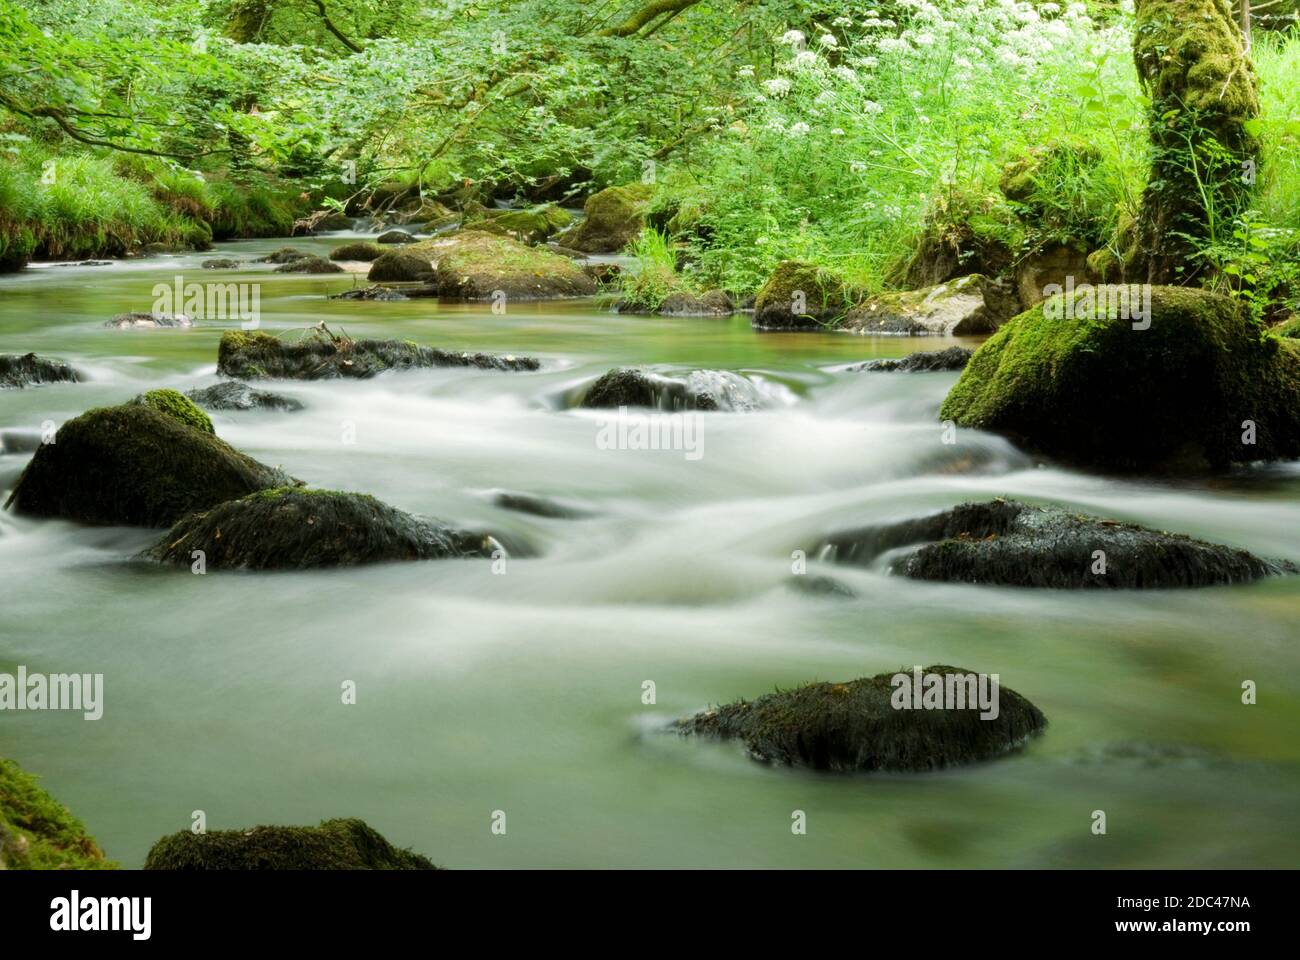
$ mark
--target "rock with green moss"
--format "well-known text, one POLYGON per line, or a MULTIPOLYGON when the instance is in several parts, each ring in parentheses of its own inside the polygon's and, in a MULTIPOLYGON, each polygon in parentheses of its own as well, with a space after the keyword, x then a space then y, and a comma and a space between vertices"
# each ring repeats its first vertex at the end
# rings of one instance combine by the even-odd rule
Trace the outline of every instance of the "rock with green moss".
POLYGON ((389 245, 402 245, 416 243, 416 238, 406 231, 393 229, 385 232, 376 237, 375 243, 389 245))
POLYGON ((182 517, 143 557, 161 563, 190 568, 194 551, 202 551, 208 570, 234 569, 267 570, 349 566, 372 563, 463 557, 490 557, 503 546, 490 535, 456 530, 432 520, 415 517, 364 494, 296 488, 284 488, 260 492, 182 517))
POLYGON ((434 271, 430 261, 404 252, 390 251, 384 253, 374 260, 367 275, 367 279, 373 282, 428 282, 434 280, 434 271))
POLYGON ((262 258, 258 258, 255 262, 278 264, 286 264, 297 260, 309 258, 315 255, 293 247, 282 247, 262 258))
MULTIPOLYGON (((841 683, 819 682, 725 705, 677 722, 676 729, 681 734, 743 741, 751 757, 762 762, 837 772, 918 772, 991 760, 1019 749, 1032 736, 1042 731, 1047 721, 1039 709, 1014 690, 999 686, 996 715, 985 718, 993 710, 983 710, 968 685, 975 672, 947 665, 926 666, 922 674, 943 676, 944 690, 960 691, 963 698, 938 707, 901 708, 899 674, 888 673, 841 683)), ((912 672, 901 673, 910 684, 912 672)), ((920 701, 924 688, 915 695, 920 701)))
POLYGON ((524 209, 490 209, 479 204, 467 208, 463 222, 464 228, 502 234, 532 245, 543 242, 570 225, 574 217, 556 204, 543 204, 524 209))
POLYGON ((441 297, 463 300, 484 300, 502 296, 515 301, 591 296, 597 292, 597 285, 574 261, 542 247, 531 247, 507 237, 476 230, 466 230, 449 236, 436 238, 407 247, 404 252, 435 263, 437 288, 441 297))
POLYGON ((201 266, 202 269, 218 270, 237 269, 242 265, 240 260, 230 258, 214 258, 202 261, 201 266))
POLYGON ((605 188, 589 197, 584 206, 585 218, 564 235, 561 241, 565 246, 587 253, 607 253, 620 251, 640 235, 653 189, 651 185, 634 183, 605 188))
POLYGON ((1188 287, 1092 286, 1057 295, 1009 322, 981 346, 942 405, 940 418, 1006 435, 1026 446, 1058 459, 1090 466, 1127 470, 1199 469, 1243 462, 1300 457, 1300 344, 1265 334, 1236 300, 1188 287))
POLYGON ((793 260, 786 260, 779 263, 756 297, 754 305, 753 326, 760 329, 775 330, 823 330, 835 326, 845 317, 856 301, 856 297, 838 276, 811 263, 793 260))
POLYGON ((708 370, 693 370, 683 378, 666 376, 632 368, 619 368, 610 371, 599 378, 583 393, 579 406, 590 409, 614 409, 622 407, 646 407, 669 411, 697 410, 702 411, 749 411, 764 405, 766 400, 755 384, 743 377, 730 371, 708 370))
POLYGON ((134 398, 130 403, 147 406, 171 417, 184 424, 210 434, 216 433, 209 417, 188 397, 173 389, 157 389, 149 391, 134 398))
POLYGON ((303 404, 294 398, 255 389, 241 381, 227 381, 205 388, 188 391, 186 396, 200 406, 210 410, 239 411, 258 409, 291 412, 303 409, 303 404))
POLYGON ((65 362, 38 356, 34 352, 23 355, 10 355, 0 354, 0 388, 19 388, 57 382, 76 382, 82 379, 75 369, 65 362))
POLYGON ((375 243, 361 241, 343 244, 334 248, 329 255, 329 259, 335 261, 352 261, 373 262, 386 252, 375 243))
POLYGON ((872 297, 850 311, 841 326, 844 331, 864 334, 965 336, 991 333, 1005 317, 999 317, 987 305, 984 292, 986 280, 980 275, 970 275, 920 290, 883 293, 872 297))
POLYGON ((0 758, 0 870, 37 870, 41 869, 82 870, 114 869, 117 865, 107 859, 96 841, 74 815, 40 786, 36 777, 22 770, 15 761, 0 758))
POLYGON ((68 519, 91 523, 167 526, 186 514, 261 490, 292 485, 295 481, 283 472, 247 457, 207 431, 199 429, 169 413, 143 403, 91 410, 61 425, 52 443, 41 444, 19 479, 7 505, 24 514, 68 519))
POLYGON ((538 369, 541 364, 534 358, 447 351, 398 340, 354 340, 317 333, 301 340, 290 342, 262 332, 226 331, 219 343, 218 374, 237 379, 294 379, 309 380, 343 378, 366 379, 384 371, 438 367, 471 367, 488 370, 517 371, 538 369))
POLYGON ((330 260, 317 256, 310 256, 292 260, 276 267, 276 273, 327 274, 344 272, 343 268, 330 260))
POLYGON ((1009 203, 1001 194, 956 191, 937 195, 925 218, 910 255, 891 269, 890 278, 897 286, 909 289, 925 288, 973 273, 992 278, 1001 276, 1011 267, 1024 240, 1025 228, 1009 203))
POLYGON ((734 305, 729 295, 724 290, 712 289, 698 294, 687 290, 674 292, 665 297, 657 311, 658 315, 667 316, 692 317, 714 317, 730 315, 734 310, 734 305))
POLYGON ((359 818, 325 820, 317 827, 258 826, 250 829, 209 831, 201 834, 182 831, 161 838, 150 849, 144 866, 146 870, 431 870, 439 869, 425 856, 394 847, 380 834, 359 818))
POLYGON ((1248 582, 1267 576, 1300 572, 1293 563, 1259 558, 1245 551, 1131 524, 1075 513, 1059 507, 1037 507, 1007 499, 966 504, 926 517, 838 533, 819 541, 810 552, 832 562, 865 565, 884 563, 891 572, 921 580, 1064 589, 1164 589, 1248 582))

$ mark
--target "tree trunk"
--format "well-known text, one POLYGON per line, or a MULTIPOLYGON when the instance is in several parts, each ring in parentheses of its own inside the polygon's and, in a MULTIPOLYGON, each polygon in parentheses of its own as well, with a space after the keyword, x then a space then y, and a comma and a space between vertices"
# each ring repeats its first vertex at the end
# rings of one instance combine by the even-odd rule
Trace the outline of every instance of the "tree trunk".
POLYGON ((1149 126, 1151 144, 1150 175, 1143 195, 1138 227, 1142 257, 1134 278, 1151 283, 1189 283, 1204 267, 1195 257, 1199 243, 1229 238, 1234 218, 1244 209, 1255 174, 1259 145, 1246 129, 1258 113, 1257 78, 1228 0, 1136 0, 1137 17, 1134 53, 1139 78, 1151 99, 1149 126))

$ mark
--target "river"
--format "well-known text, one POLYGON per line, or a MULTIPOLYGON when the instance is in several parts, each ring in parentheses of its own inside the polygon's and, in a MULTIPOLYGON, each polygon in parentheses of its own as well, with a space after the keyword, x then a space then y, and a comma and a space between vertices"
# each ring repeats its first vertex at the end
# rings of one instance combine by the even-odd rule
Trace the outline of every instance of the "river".
MULTIPOLYGON (((316 486, 367 492, 406 510, 507 533, 536 546, 539 556, 506 561, 438 561, 295 573, 193 575, 130 561, 158 532, 0 515, 0 670, 103 673, 106 706, 101 720, 54 712, 0 714, 0 752, 38 775, 125 867, 140 866, 152 842, 204 812, 209 829, 361 816, 391 840, 451 867, 1295 867, 1300 853, 1300 576, 1189 592, 1058 592, 913 582, 864 569, 827 569, 858 594, 849 600, 790 589, 792 553, 832 530, 1001 495, 1065 504, 1300 562, 1300 468, 1294 463, 1193 482, 1116 479, 1041 464, 999 438, 964 429, 947 445, 934 413, 956 375, 837 371, 849 362, 933 348, 933 341, 752 332, 748 319, 624 317, 589 302, 489 305, 326 301, 354 277, 276 275, 260 263, 235 271, 200 271, 204 258, 259 256, 287 242, 322 254, 347 234, 301 240, 228 242, 212 252, 84 267, 43 267, 0 278, 0 353, 34 352, 71 361, 90 381, 0 392, 0 429, 33 429, 162 385, 184 389, 214 383, 220 322, 180 330, 116 331, 102 324, 115 313, 150 309, 154 283, 259 281, 262 329, 287 335, 322 321, 353 336, 408 338, 430 346, 540 357, 533 374, 437 369, 383 375, 367 381, 262 384, 303 401, 305 411, 213 413, 218 433, 237 447, 316 486), (938 662, 994 674, 1042 708, 1051 725, 1022 752, 997 762, 924 775, 835 776, 760 766, 734 744, 700 743, 657 732, 673 716, 811 680, 843 680, 938 662), (701 414, 701 452, 601 449, 597 415, 563 407, 565 393, 617 365, 732 369, 764 383, 774 402, 759 412, 701 414), (500 509, 491 498, 500 489, 575 501, 592 511, 582 519, 546 519, 500 509), (1240 703, 1244 680, 1258 684, 1258 704, 1240 703), (1107 834, 1092 833, 1095 810, 1106 811, 1107 834), (356 704, 342 704, 343 682, 356 683, 356 704), (791 832, 795 810, 806 814, 806 835, 791 832), (505 812, 506 834, 492 832, 495 810, 505 812)), ((0 455, 0 487, 10 490, 29 453, 0 455)))

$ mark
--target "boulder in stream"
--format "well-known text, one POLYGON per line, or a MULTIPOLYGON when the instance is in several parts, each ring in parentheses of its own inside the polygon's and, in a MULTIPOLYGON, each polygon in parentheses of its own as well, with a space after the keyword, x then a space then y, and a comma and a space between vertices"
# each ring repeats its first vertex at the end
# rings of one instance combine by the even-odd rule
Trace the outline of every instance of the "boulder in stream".
POLYGON ((764 397, 751 381, 730 371, 700 370, 690 372, 683 380, 632 368, 616 368, 598 378, 584 393, 579 406, 592 409, 612 409, 622 407, 647 407, 670 411, 692 410, 707 411, 748 411, 763 405, 764 397))
POLYGON ((984 292, 985 279, 978 275, 969 275, 920 290, 883 293, 872 297, 849 311, 841 327, 844 331, 864 334, 923 335, 961 336, 993 332, 1004 317, 998 317, 986 304, 984 292))
POLYGON ((76 382, 82 379, 74 368, 65 362, 28 353, 23 355, 9 354, 0 354, 0 388, 19 388, 55 382, 76 382))
POLYGON ((185 395, 201 407, 212 410, 244 410, 260 409, 282 411, 297 411, 303 409, 303 404, 294 398, 255 389, 248 384, 240 381, 227 381, 201 389, 192 389, 185 395))
POLYGON ((328 274, 345 272, 342 267, 330 260, 317 256, 309 256, 292 260, 276 267, 274 272, 281 273, 328 274))
POLYGON ((755 298, 752 324, 755 328, 769 330, 805 330, 818 331, 831 329, 842 320, 854 303, 855 296, 838 276, 811 263, 793 260, 780 262, 755 298))
POLYGON ((584 219, 558 239, 563 245, 585 253, 610 253, 620 251, 640 234, 644 223, 644 216, 654 188, 650 185, 634 183, 625 185, 609 187, 595 193, 586 200, 584 207, 584 219))
POLYGON ((185 314, 179 313, 174 314, 134 312, 120 314, 105 322, 105 326, 121 330, 136 329, 190 328, 194 325, 192 318, 185 314))
POLYGON ((412 298, 408 294, 398 290, 375 284, 365 287, 348 290, 341 293, 329 295, 329 299, 383 302, 406 301, 412 298))
POLYGON ((597 285, 575 262, 543 247, 531 247, 507 237, 475 230, 466 230, 447 236, 424 241, 404 249, 404 253, 435 263, 437 288, 441 296, 451 299, 480 300, 503 296, 508 300, 534 300, 590 296, 596 293, 597 285))
POLYGON ((395 244, 408 244, 416 242, 416 238, 406 231, 394 229, 385 232, 376 237, 374 242, 378 244, 392 245, 395 244))
POLYGON ((219 343, 218 374, 237 379, 297 379, 368 378, 386 370, 439 367, 472 367, 488 370, 537 370, 541 365, 535 358, 446 351, 397 340, 354 340, 317 331, 314 335, 295 342, 287 342, 263 332, 226 331, 219 343))
POLYGON ((415 517, 364 494, 293 487, 267 490, 217 504, 208 511, 184 515, 154 546, 142 553, 144 559, 189 568, 193 551, 202 550, 208 569, 270 570, 349 566, 369 563, 462 557, 489 557, 503 546, 489 535, 452 529, 436 521, 415 517))
POLYGON ((920 580, 1047 588, 1156 589, 1249 582, 1270 575, 1300 572, 1291 562, 1261 559, 1245 551, 1127 523, 1075 513, 1059 506, 1042 507, 1001 499, 988 502, 963 504, 931 516, 843 532, 827 537, 812 548, 812 553, 832 562, 867 565, 884 557, 891 571, 920 580))
POLYGON ((386 252, 374 242, 357 241, 343 244, 334 248, 329 255, 329 259, 336 261, 355 261, 372 262, 386 252))
POLYGON ((172 389, 154 389, 139 395, 129 402, 133 404, 146 406, 165 414, 180 422, 206 433, 215 435, 215 430, 209 417, 195 403, 192 399, 172 389))
POLYGON ((373 282, 401 282, 432 281, 434 277, 433 267, 430 261, 401 251, 389 251, 382 254, 373 261, 366 278, 373 282))
POLYGON ((761 696, 754 701, 740 700, 676 722, 678 733, 722 739, 741 739, 752 758, 763 762, 839 772, 917 772, 989 760, 1016 750, 1047 725, 1040 710, 1017 692, 997 685, 996 679, 954 666, 932 665, 922 670, 922 689, 902 707, 901 689, 913 686, 913 672, 887 673, 842 683, 818 682, 761 696), (930 677, 940 678, 941 693, 960 693, 962 698, 922 699, 930 677), (969 696, 973 679, 976 691, 982 682, 997 710, 982 708, 978 696, 969 696))
POLYGON ((201 266, 202 269, 213 270, 235 269, 241 266, 241 261, 231 258, 213 258, 202 261, 201 266))
POLYGON ((133 404, 93 409, 61 425, 52 443, 41 444, 24 471, 6 505, 23 514, 62 518, 91 523, 167 526, 188 513, 264 489, 289 486, 296 482, 285 473, 244 455, 215 436, 150 404, 133 404))
POLYGON ((846 372, 868 371, 891 372, 921 372, 961 370, 966 366, 973 354, 972 349, 956 346, 952 346, 943 350, 912 353, 902 358, 875 359, 845 368, 846 372))
POLYGON ((263 263, 284 264, 314 256, 313 254, 291 247, 281 247, 266 256, 253 261, 263 263))
POLYGON ((144 870, 239 870, 433 870, 439 868, 424 856, 394 847, 380 834, 359 818, 325 820, 315 827, 259 826, 247 829, 209 831, 199 834, 186 830, 163 837, 151 847, 144 865, 144 870))

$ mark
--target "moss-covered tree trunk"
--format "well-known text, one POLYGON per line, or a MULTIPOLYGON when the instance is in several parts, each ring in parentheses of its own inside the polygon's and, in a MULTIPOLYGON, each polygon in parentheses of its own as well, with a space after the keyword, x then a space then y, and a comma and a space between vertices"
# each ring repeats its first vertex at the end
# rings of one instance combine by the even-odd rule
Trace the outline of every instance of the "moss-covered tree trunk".
POLYGON ((1143 196, 1139 227, 1142 259, 1136 267, 1137 278, 1152 283, 1187 283, 1203 268, 1195 256, 1198 244, 1231 236, 1233 218, 1243 210, 1254 176, 1258 145, 1247 129, 1258 112, 1257 83, 1230 0, 1138 0, 1134 56, 1139 77, 1151 100, 1149 123, 1151 146, 1150 176, 1143 196))

